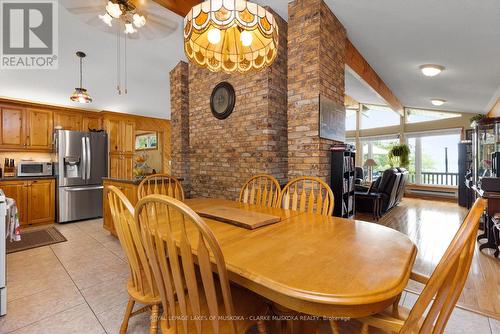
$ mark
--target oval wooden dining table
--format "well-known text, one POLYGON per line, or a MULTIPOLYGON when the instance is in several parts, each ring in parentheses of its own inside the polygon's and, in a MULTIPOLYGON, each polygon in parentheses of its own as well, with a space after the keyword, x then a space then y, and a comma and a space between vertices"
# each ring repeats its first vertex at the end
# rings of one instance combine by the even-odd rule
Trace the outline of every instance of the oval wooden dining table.
POLYGON ((417 252, 416 246, 407 236, 397 231, 377 224, 274 208, 267 208, 225 200, 224 199, 188 199, 184 202, 195 211, 208 207, 220 206, 240 208, 281 217, 280 222, 253 230, 247 229, 211 219, 204 218, 219 242, 224 256, 231 281, 291 310, 316 316, 359 318, 379 312, 394 303, 407 284, 417 252))

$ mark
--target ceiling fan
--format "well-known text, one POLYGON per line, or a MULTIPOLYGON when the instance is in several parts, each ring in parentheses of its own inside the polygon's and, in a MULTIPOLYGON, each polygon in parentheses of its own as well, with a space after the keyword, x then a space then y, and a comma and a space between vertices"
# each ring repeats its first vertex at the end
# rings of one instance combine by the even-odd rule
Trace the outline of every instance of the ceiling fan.
POLYGON ((85 22, 90 25, 98 28, 102 31, 115 34, 120 33, 126 34, 128 38, 135 39, 144 38, 149 40, 162 38, 166 37, 178 29, 178 25, 175 14, 165 9, 165 8, 151 0, 88 0, 84 2, 80 0, 60 0, 61 3, 69 12, 78 16, 85 22))

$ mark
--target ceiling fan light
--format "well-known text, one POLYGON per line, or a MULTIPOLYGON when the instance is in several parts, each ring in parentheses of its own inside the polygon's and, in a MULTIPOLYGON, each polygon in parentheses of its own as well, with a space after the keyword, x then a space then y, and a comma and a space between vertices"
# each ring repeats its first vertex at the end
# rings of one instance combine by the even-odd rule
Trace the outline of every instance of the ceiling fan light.
POLYGON ((125 26, 125 31, 124 29, 125 34, 132 34, 136 32, 137 31, 134 27, 132 23, 126 23, 125 26))
POLYGON ((114 18, 118 18, 122 15, 122 11, 119 4, 116 4, 109 0, 106 6, 106 10, 109 15, 114 18))
POLYGON ((441 106, 445 104, 446 102, 446 100, 442 99, 431 99, 431 103, 435 106, 441 106))
POLYGON ((82 88, 75 88, 75 90, 71 96, 70 95, 70 100, 74 102, 83 103, 91 103, 92 101, 92 99, 88 93, 86 89, 82 88))
POLYGON ((98 15, 99 18, 106 24, 110 27, 112 26, 112 22, 113 18, 107 13, 103 14, 105 15, 98 15))
POLYGON ((136 13, 133 16, 133 22, 136 27, 139 28, 143 27, 146 23, 146 21, 145 17, 136 13))
POLYGON ((444 66, 432 64, 425 64, 420 66, 420 69, 424 75, 429 77, 433 77, 438 75, 445 69, 444 66))

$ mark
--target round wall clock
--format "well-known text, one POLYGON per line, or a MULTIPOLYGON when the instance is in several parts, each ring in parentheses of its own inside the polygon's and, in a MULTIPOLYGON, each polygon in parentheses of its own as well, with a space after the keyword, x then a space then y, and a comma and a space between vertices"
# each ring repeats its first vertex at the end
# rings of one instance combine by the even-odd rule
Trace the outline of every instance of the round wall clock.
POLYGON ((212 93, 210 101, 211 110, 214 116, 219 119, 226 119, 232 112, 234 108, 236 100, 235 91, 233 87, 230 83, 226 82, 222 82, 217 84, 212 93))

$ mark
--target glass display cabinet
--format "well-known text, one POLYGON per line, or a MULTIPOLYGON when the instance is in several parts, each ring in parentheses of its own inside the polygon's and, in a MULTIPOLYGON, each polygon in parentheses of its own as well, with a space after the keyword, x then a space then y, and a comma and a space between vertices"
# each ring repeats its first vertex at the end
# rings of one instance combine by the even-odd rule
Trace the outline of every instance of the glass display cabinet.
POLYGON ((475 123, 472 125, 474 129, 473 142, 474 169, 473 173, 474 179, 474 183, 476 186, 482 177, 491 177, 495 176, 493 172, 496 168, 493 164, 492 157, 494 153, 500 151, 500 118, 488 118, 475 123))

